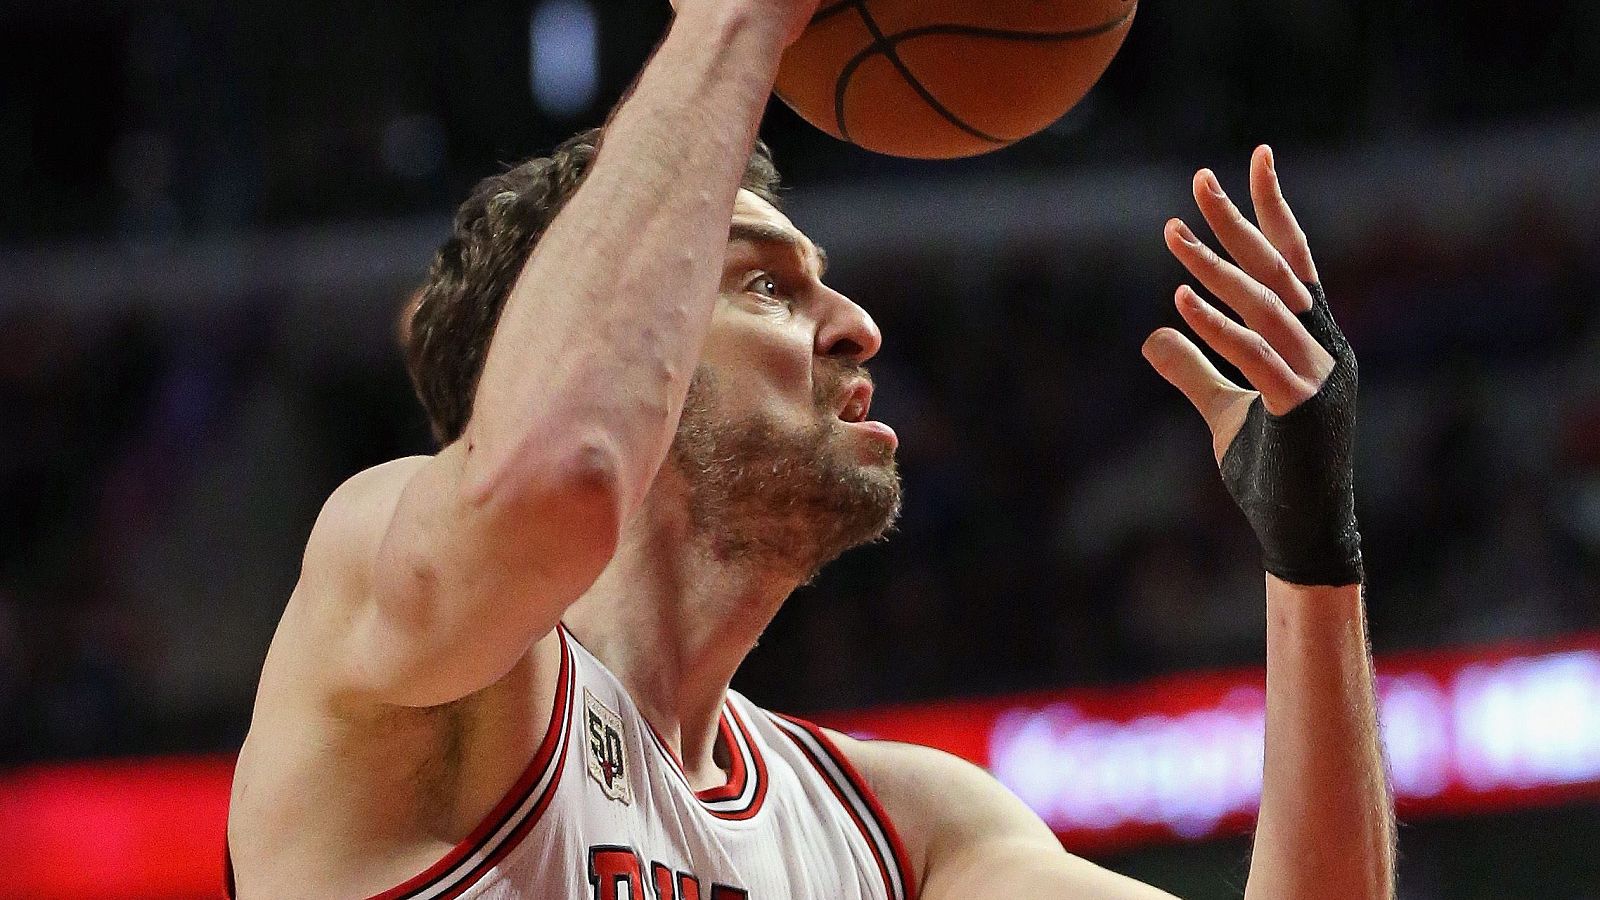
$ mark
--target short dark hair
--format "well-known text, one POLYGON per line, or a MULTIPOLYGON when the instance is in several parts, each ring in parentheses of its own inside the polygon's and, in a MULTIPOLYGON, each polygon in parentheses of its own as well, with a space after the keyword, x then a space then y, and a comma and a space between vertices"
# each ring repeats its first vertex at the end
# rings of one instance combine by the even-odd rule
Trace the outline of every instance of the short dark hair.
MULTIPOLYGON (((465 429, 492 336, 512 287, 541 236, 582 183, 599 151, 603 130, 591 128, 561 143, 550 156, 528 160, 505 172, 482 180, 456 212, 451 235, 438 249, 424 284, 413 294, 401 322, 401 339, 413 387, 427 414, 434 437, 444 446, 456 440, 465 429)), ((758 143, 744 173, 741 186, 776 206, 779 176, 767 146, 758 143)))

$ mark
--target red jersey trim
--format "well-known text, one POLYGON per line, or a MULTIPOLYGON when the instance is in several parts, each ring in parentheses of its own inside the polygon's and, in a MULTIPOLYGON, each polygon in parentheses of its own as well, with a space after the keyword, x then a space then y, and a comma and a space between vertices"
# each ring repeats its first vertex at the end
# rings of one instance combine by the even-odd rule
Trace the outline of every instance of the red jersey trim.
MULTIPOLYGON (((753 818, 763 807, 770 780, 760 747, 736 705, 730 700, 726 700, 723 725, 731 756, 737 761, 742 756, 748 759, 752 772, 753 786, 746 801, 744 791, 732 795, 731 800, 717 801, 706 792, 699 796, 712 814, 726 820, 741 821, 753 818), (727 724, 730 720, 733 724, 731 728, 727 724)), ((741 768, 736 761, 735 768, 741 768)))
POLYGON ((727 821, 743 821, 754 817, 763 808, 768 786, 767 769, 758 745, 731 700, 726 699, 719 720, 719 738, 727 749, 730 760, 729 780, 723 785, 697 792, 690 786, 679 759, 672 749, 648 721, 641 717, 652 740, 669 764, 679 781, 712 816, 727 821))
MULTIPOLYGON (((539 820, 555 792, 566 756, 568 723, 574 684, 571 655, 565 634, 558 628, 562 653, 554 708, 543 739, 530 764, 506 795, 471 833, 435 864, 397 887, 374 896, 371 900, 446 900, 460 895, 516 845, 539 820), (482 849, 481 845, 494 834, 501 832, 538 786, 547 780, 534 806, 484 859, 456 879, 445 878, 482 849)), ((224 897, 233 900, 237 893, 231 854, 224 846, 224 897)))
POLYGON ((731 768, 727 782, 723 786, 695 792, 698 799, 708 802, 735 800, 743 793, 747 777, 747 766, 743 754, 737 751, 738 745, 725 710, 719 718, 719 733, 722 741, 730 752, 731 768))
POLYGON ((823 778, 862 833, 873 853, 889 900, 916 900, 916 885, 909 859, 900 836, 867 781, 827 734, 812 723, 775 713, 769 713, 774 722, 796 745, 823 778))
POLYGON ((457 897, 480 879, 482 875, 515 847, 539 820, 555 793, 566 758, 574 682, 571 652, 564 630, 557 627, 561 650, 561 663, 555 703, 544 739, 522 776, 476 828, 433 866, 396 887, 373 896, 368 900, 444 900, 457 897), (462 868, 487 850, 487 855, 476 863, 462 868), (527 808, 528 801, 537 794, 531 808, 527 808))

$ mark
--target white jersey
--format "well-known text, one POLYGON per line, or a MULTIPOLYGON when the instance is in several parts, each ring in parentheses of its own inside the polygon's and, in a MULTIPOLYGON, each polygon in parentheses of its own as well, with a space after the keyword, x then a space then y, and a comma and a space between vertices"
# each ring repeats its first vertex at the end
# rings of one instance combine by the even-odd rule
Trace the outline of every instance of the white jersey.
POLYGON ((914 889, 899 838, 865 782, 828 738, 813 725, 768 713, 731 690, 721 716, 719 738, 732 764, 725 786, 698 792, 692 790, 672 752, 648 724, 618 679, 561 627, 562 661, 555 710, 546 736, 523 776, 476 830, 433 867, 373 900, 558 900, 913 900, 914 889))

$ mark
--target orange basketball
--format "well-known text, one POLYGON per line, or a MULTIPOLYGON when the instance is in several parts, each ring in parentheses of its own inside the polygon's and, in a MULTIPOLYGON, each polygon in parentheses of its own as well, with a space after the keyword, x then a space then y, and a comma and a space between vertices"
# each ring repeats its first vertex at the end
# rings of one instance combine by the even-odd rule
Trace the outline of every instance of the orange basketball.
POLYGON ((784 57, 777 80, 777 94, 809 122, 836 137, 877 152, 914 158, 951 158, 971 156, 999 149, 1048 127, 1079 101, 1099 78, 1127 35, 1137 0, 824 0, 810 25, 784 57))

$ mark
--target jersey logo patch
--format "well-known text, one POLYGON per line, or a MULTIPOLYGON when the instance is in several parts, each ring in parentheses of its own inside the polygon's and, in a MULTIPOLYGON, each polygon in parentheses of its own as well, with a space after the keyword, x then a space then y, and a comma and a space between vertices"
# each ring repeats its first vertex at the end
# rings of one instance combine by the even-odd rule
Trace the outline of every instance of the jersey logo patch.
POLYGON ((618 714, 612 711, 585 689, 586 729, 588 740, 588 772, 608 798, 627 804, 632 802, 629 765, 623 738, 623 724, 618 714))

